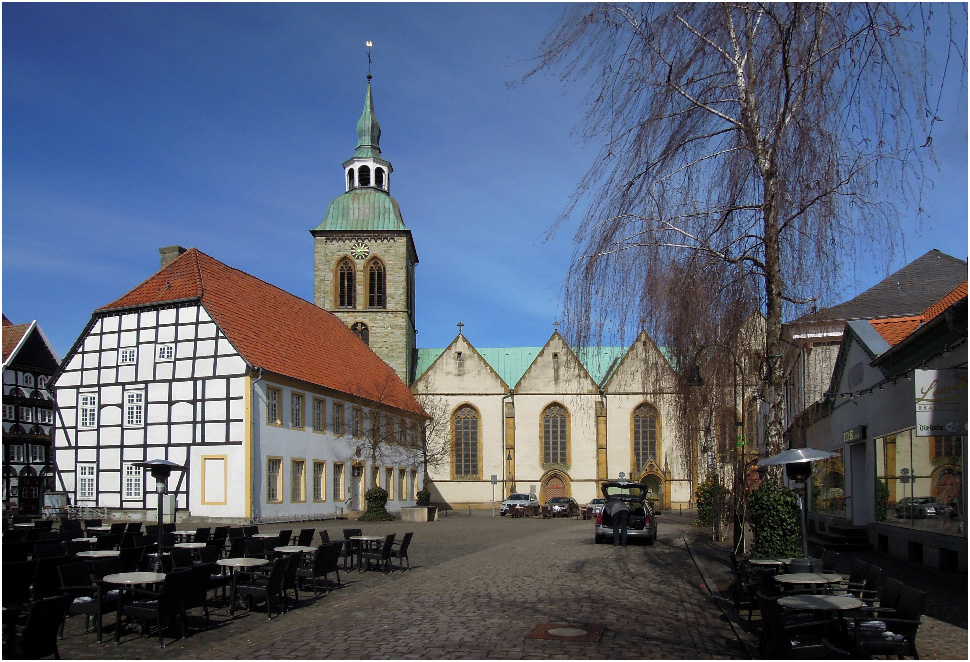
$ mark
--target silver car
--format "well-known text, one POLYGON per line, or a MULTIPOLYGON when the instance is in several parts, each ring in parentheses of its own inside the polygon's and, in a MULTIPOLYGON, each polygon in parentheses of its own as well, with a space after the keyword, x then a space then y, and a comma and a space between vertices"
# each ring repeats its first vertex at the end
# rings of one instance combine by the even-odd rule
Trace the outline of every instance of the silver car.
MULTIPOLYGON (((630 512, 627 534, 629 541, 643 540, 647 545, 652 545, 657 538, 657 527, 656 516, 660 512, 654 513, 646 502, 647 489, 643 484, 624 481, 610 481, 602 483, 602 491, 606 500, 617 499, 625 502, 630 512)), ((613 533, 612 520, 605 510, 601 510, 596 518, 594 528, 594 542, 601 543, 612 539, 613 533)))
POLYGON ((506 499, 501 502, 499 511, 502 516, 506 515, 510 507, 523 506, 538 506, 539 502, 538 498, 535 494, 513 493, 506 499))
POLYGON ((602 510, 606 502, 606 498, 595 498, 590 500, 586 507, 591 508, 591 513, 593 517, 597 517, 602 510))

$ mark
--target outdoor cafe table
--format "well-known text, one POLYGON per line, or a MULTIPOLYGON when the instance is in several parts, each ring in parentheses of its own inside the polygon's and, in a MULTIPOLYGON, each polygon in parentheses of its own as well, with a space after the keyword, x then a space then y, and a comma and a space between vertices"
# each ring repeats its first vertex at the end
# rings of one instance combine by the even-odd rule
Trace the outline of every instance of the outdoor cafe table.
POLYGON ((98 538, 96 537, 77 537, 79 538, 75 538, 72 540, 83 542, 94 543, 96 542, 98 538))
POLYGON ((76 556, 81 557, 95 558, 118 557, 120 556, 120 550, 85 550, 77 552, 76 556))
POLYGON ((265 539, 276 538, 280 537, 278 532, 276 533, 257 533, 252 536, 254 538, 261 538, 265 539))
POLYGON ((791 562, 792 558, 751 558, 746 561, 751 565, 760 566, 786 566, 791 562))
POLYGON ((275 548, 273 551, 287 553, 311 553, 316 551, 316 547, 301 545, 287 545, 285 546, 280 546, 275 548))
POLYGON ((773 576, 775 581, 786 586, 801 586, 810 585, 812 586, 839 583, 843 581, 842 575, 833 573, 786 573, 773 576))
MULTIPOLYGON (((165 574, 161 573, 137 571, 139 572, 125 572, 105 575, 102 580, 106 583, 121 586, 121 590, 125 591, 137 585, 156 584, 165 580, 165 574)), ((120 642, 122 615, 122 606, 125 602, 124 598, 118 600, 115 637, 116 644, 120 642)))
POLYGON ((362 557, 365 547, 370 548, 370 546, 384 541, 385 536, 365 535, 359 536, 350 536, 348 540, 355 540, 361 542, 362 544, 358 546, 358 556, 357 561, 358 565, 358 569, 360 572, 362 561, 362 557))
POLYGON ((180 548, 195 550, 201 549, 206 547, 208 543, 200 542, 178 542, 173 546, 180 548))
POLYGON ((264 559, 244 557, 236 557, 234 558, 217 559, 216 563, 221 566, 228 568, 230 572, 231 591, 230 610, 230 616, 233 617, 236 603, 236 569, 250 569, 260 567, 269 563, 264 559))
POLYGON ((853 596, 847 595, 833 595, 799 594, 800 595, 784 596, 779 598, 777 604, 784 608, 806 610, 833 611, 841 611, 857 609, 863 606, 863 601, 853 596))

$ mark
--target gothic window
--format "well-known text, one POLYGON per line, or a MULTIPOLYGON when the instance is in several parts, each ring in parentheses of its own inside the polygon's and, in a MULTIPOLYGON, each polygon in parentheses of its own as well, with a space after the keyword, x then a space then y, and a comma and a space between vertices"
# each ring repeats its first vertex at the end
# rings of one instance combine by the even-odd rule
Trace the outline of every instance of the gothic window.
POLYGON ((347 180, 348 178, 347 184, 348 190, 355 188, 354 183, 354 169, 348 169, 347 174, 347 180))
POLYGON ((383 168, 377 167, 374 172, 375 178, 375 185, 377 188, 384 189, 385 187, 385 172, 383 168))
POLYGON ((356 269, 352 261, 345 257, 338 265, 338 308, 355 308, 356 304, 356 269))
POLYGON ((547 407, 543 412, 543 464, 567 464, 568 417, 565 408, 559 404, 554 404, 547 407))
POLYGON ((633 452, 635 464, 638 471, 642 471, 650 459, 657 460, 658 456, 657 414, 655 408, 645 403, 638 406, 633 413, 633 452))
POLYGON ((376 260, 370 264, 368 271, 368 308, 386 308, 386 274, 384 266, 380 261, 376 260))
POLYGON ((453 433, 454 447, 453 451, 454 463, 454 476, 459 477, 477 477, 479 473, 479 414, 473 407, 466 405, 457 409, 453 418, 453 433))
POLYGON ((367 187, 371 185, 371 176, 370 168, 365 165, 361 165, 358 170, 358 178, 359 186, 363 187, 367 187))
POLYGON ((369 345, 369 328, 365 323, 361 322, 357 322, 352 325, 351 329, 355 335, 363 341, 365 345, 369 345))

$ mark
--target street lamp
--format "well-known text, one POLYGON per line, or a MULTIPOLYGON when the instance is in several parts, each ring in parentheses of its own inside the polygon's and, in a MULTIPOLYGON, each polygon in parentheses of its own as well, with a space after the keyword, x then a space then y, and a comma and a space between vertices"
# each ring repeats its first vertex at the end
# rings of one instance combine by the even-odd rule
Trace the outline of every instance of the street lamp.
POLYGON ((174 470, 184 471, 186 467, 167 460, 150 460, 134 463, 135 466, 149 469, 152 476, 156 481, 157 505, 157 534, 158 538, 154 572, 162 572, 163 510, 163 498, 167 488, 167 480, 174 470))
POLYGON ((808 560, 807 525, 807 502, 808 480, 811 474, 811 463, 815 461, 825 459, 836 456, 836 453, 807 448, 800 448, 788 450, 760 461, 759 466, 771 466, 784 465, 788 479, 796 484, 801 484, 801 492, 799 496, 801 515, 800 519, 802 539, 803 558, 808 560))
MULTIPOLYGON (((739 477, 740 471, 738 466, 743 455, 743 449, 739 454, 738 445, 743 433, 744 384, 742 380, 739 403, 738 373, 743 371, 735 353, 730 347, 719 344, 709 344, 699 348, 690 363, 691 367, 687 380, 687 384, 693 386, 702 386, 705 382, 698 366, 697 360, 704 350, 711 348, 719 348, 727 351, 733 362, 732 370, 733 390, 733 398, 732 411, 734 426, 735 459, 734 474, 734 519, 733 534, 734 552, 743 551, 744 543, 744 523, 738 508, 741 498, 740 492, 744 487, 744 481, 739 477), (737 417, 739 405, 742 411, 741 418, 737 417)), ((720 512, 715 512, 715 523, 720 516, 720 512)))

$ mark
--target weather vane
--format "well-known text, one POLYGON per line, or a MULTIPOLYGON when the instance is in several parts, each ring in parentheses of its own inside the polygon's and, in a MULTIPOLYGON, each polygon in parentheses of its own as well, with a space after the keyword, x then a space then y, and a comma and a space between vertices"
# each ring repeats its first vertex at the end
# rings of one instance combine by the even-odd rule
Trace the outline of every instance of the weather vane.
POLYGON ((365 41, 365 45, 367 48, 368 68, 368 72, 367 79, 370 80, 372 79, 371 72, 371 49, 374 43, 370 40, 365 41))

